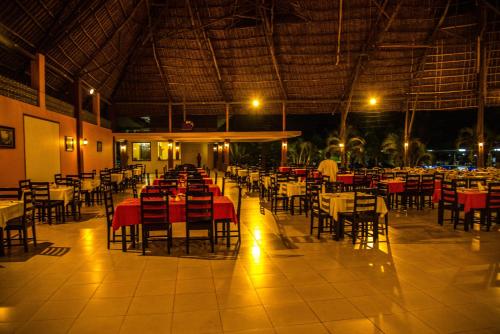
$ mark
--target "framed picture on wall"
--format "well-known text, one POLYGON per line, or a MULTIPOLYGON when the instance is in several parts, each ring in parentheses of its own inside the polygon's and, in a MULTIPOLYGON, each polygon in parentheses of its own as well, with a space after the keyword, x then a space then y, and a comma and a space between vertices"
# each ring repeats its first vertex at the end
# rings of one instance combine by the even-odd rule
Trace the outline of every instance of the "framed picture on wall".
POLYGON ((73 137, 65 136, 65 151, 70 152, 74 151, 74 139, 73 137))
POLYGON ((97 141, 97 152, 102 152, 102 143, 101 141, 97 141))
POLYGON ((2 126, 0 126, 0 148, 15 148, 15 129, 10 127, 2 126))

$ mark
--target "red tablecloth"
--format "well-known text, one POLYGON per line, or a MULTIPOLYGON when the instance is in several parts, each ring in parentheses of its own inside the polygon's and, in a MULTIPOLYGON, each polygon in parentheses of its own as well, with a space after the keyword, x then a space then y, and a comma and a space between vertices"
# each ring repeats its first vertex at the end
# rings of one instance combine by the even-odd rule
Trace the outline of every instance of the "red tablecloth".
MULTIPOLYGON (((486 191, 478 191, 464 190, 462 191, 457 191, 458 195, 458 202, 464 205, 464 212, 467 213, 474 209, 481 209, 486 207, 487 193, 486 191)), ((440 201, 441 195, 441 189, 436 189, 434 193, 433 200, 436 203, 440 201)))
MULTIPOLYGON (((112 225, 114 230, 116 230, 123 226, 127 226, 140 224, 141 219, 140 216, 140 199, 136 198, 130 198, 125 200, 116 206, 112 225)), ((229 219, 236 223, 237 219, 233 203, 227 196, 214 196, 214 220, 223 219, 229 219)), ((185 222, 185 200, 179 201, 169 201, 169 211, 170 223, 185 222)))
POLYGON ((351 185, 353 184, 354 174, 337 174, 336 181, 338 182, 342 182, 347 185, 351 185))
MULTIPOLYGON (((212 192, 214 196, 221 196, 221 192, 219 187, 218 185, 210 184, 209 183, 208 188, 209 192, 212 192)), ((178 193, 185 193, 187 188, 185 187, 178 187, 178 193)))
POLYGON ((289 172, 291 171, 291 167, 283 166, 279 167, 278 166, 278 171, 283 173, 284 172, 289 172))
POLYGON ((303 176, 301 175, 306 175, 306 169, 299 168, 293 169, 292 173, 293 172, 296 175, 303 176))
MULTIPOLYGON (((204 184, 208 184, 209 185, 213 184, 213 180, 212 179, 208 177, 204 177, 203 180, 204 184)), ((156 179, 153 181, 153 185, 159 185, 159 181, 162 179, 160 178, 161 179, 156 179)))
POLYGON ((405 185, 405 181, 401 180, 383 180, 379 182, 387 183, 388 185, 389 194, 390 193, 400 193, 404 192, 405 185))

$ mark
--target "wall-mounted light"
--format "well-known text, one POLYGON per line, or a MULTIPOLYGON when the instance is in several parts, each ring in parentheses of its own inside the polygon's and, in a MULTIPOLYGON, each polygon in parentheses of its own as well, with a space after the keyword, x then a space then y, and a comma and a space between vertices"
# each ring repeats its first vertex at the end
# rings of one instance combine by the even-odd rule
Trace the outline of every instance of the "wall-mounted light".
POLYGON ((340 143, 338 144, 339 148, 342 148, 340 149, 344 148, 344 143, 340 143))
POLYGON ((95 91, 94 88, 90 88, 89 90, 89 94, 92 95, 93 95, 95 91))
POLYGON ((224 148, 227 149, 229 148, 229 143, 227 142, 224 143, 224 148))
POLYGON ((219 143, 214 143, 213 146, 213 151, 216 152, 217 152, 218 144, 219 143))
POLYGON ((173 145, 173 144, 170 140, 168 143, 168 148, 171 149, 172 149, 173 145))
POLYGON ((282 143, 282 148, 286 149, 287 147, 287 143, 288 142, 284 141, 282 143))
POLYGON ((82 141, 83 146, 84 145, 88 145, 88 141, 85 137, 82 141))
POLYGON ((484 144, 483 142, 479 142, 478 145, 480 148, 483 148, 484 144))
POLYGON ((409 147, 409 143, 407 142, 405 142, 404 145, 405 149, 409 147))
POLYGON ((121 144, 120 146, 120 150, 121 152, 125 152, 127 148, 126 144, 121 144))

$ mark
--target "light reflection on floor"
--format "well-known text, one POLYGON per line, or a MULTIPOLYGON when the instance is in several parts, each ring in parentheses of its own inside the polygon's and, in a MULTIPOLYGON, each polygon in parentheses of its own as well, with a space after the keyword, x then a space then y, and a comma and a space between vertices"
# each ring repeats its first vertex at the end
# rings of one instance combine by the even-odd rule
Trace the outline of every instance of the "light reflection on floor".
MULTIPOLYGON (((245 196, 242 208, 242 240, 238 255, 234 256, 234 247, 227 250, 224 244, 218 244, 216 255, 208 256, 208 245, 194 242, 191 257, 185 257, 182 238, 175 240, 174 256, 167 256, 161 245, 155 245, 150 255, 142 257, 139 250, 122 253, 120 243, 113 244, 110 252, 106 248, 105 223, 102 217, 83 222, 38 227, 40 242, 53 242, 53 247, 71 247, 70 251, 62 256, 31 255, 26 261, 16 260, 15 256, 3 259, 0 270, 0 332, 51 333, 117 332, 126 333, 299 333, 424 333, 443 332, 500 333, 500 232, 466 231, 435 225, 436 213, 429 210, 391 213, 388 241, 384 235, 380 241, 353 245, 349 240, 337 242, 326 236, 321 241, 309 235, 309 220, 302 216, 260 214, 257 196, 245 196)), ((175 236, 182 236, 184 231, 182 224, 173 228, 175 236)), ((227 183, 226 192, 235 196, 233 184, 227 183)))

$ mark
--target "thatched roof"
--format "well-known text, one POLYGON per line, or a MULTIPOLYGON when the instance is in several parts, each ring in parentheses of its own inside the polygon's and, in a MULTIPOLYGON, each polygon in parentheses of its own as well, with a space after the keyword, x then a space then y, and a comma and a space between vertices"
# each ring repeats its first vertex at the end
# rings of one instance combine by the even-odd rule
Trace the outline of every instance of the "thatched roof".
POLYGON ((30 68, 13 55, 17 49, 33 54, 37 52, 45 53, 48 65, 47 78, 48 91, 61 92, 68 90, 68 79, 79 76, 110 102, 118 115, 165 113, 166 103, 173 102, 177 111, 183 102, 188 113, 199 114, 224 114, 226 102, 231 104, 231 113, 248 113, 250 108, 244 102, 257 95, 265 101, 264 112, 281 113, 281 101, 287 101, 287 113, 333 113, 345 106, 352 92, 352 111, 368 111, 367 98, 373 94, 381 100, 375 109, 385 111, 404 111, 407 106, 421 110, 456 110, 478 107, 478 50, 484 48, 487 53, 487 105, 500 105, 500 0, 494 0, 315 0, 266 0, 258 1, 236 0, 12 0, 2 3, 0 10, 0 30, 2 39, 1 68, 23 73, 30 68), (481 7, 485 8, 485 17, 481 17, 481 7))

